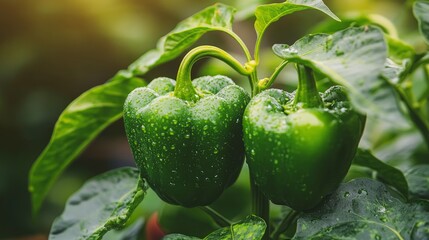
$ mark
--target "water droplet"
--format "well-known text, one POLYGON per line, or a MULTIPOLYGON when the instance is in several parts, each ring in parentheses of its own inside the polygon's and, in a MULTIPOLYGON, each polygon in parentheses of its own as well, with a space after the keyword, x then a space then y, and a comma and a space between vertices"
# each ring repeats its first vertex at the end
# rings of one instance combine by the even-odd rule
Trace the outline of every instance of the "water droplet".
POLYGON ((184 137, 184 138, 189 139, 190 138, 190 134, 186 134, 184 137))
POLYGON ((173 121, 173 124, 177 125, 178 122, 175 118, 173 121))
POLYGON ((255 152, 253 148, 251 151, 251 155, 255 156, 256 153, 255 152))
POLYGON ((346 198, 350 196, 350 193, 349 192, 345 192, 343 196, 346 198))
POLYGON ((217 148, 215 148, 213 153, 216 154, 219 152, 217 148))
POLYGON ((359 189, 358 192, 358 194, 362 194, 366 195, 369 193, 364 189, 359 189))
POLYGON ((174 132, 172 128, 169 129, 169 134, 172 135, 174 135, 174 132))
POLYGON ((292 47, 289 47, 283 50, 283 54, 291 55, 295 55, 298 54, 298 50, 296 48, 292 47))
POLYGON ((275 162, 273 163, 277 165, 279 162, 276 158, 274 161, 275 162))
POLYGON ((208 129, 208 125, 204 125, 203 130, 207 130, 208 129))
POLYGON ((175 149, 175 145, 171 145, 170 149, 173 150, 175 149))
POLYGON ((145 132, 146 134, 146 129, 144 125, 142 125, 141 128, 144 134, 145 132))

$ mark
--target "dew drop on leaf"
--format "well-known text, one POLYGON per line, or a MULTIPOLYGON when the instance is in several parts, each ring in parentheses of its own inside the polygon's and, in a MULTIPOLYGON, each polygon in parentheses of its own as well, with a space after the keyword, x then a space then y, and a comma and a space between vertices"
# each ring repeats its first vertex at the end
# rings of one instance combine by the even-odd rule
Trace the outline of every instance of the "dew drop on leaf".
POLYGON ((254 155, 256 154, 253 148, 251 151, 251 155, 255 156, 254 155))
POLYGON ((368 192, 364 189, 359 189, 358 192, 358 194, 361 194, 368 195, 368 192))

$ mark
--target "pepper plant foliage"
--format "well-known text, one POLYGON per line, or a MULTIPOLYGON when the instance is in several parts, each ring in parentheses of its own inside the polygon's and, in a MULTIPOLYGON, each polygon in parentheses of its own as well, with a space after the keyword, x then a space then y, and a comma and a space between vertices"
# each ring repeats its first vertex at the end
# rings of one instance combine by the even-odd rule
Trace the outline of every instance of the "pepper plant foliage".
MULTIPOLYGON (((215 4, 182 21, 173 30, 158 41, 156 48, 144 54, 126 69, 120 71, 104 84, 88 90, 71 103, 59 117, 49 143, 34 164, 29 174, 29 182, 34 214, 38 212, 50 188, 64 170, 102 130, 124 115, 126 131, 137 166, 117 169, 93 178, 69 199, 62 215, 55 220, 51 228, 50 239, 101 239, 107 232, 124 228, 132 213, 142 201, 149 186, 167 203, 190 207, 200 207, 220 228, 214 232, 187 236, 180 232, 166 232, 166 239, 317 239, 429 239, 429 162, 429 52, 416 52, 412 46, 399 38, 393 24, 379 16, 359 16, 341 21, 321 0, 289 0, 282 3, 260 5, 255 10, 256 43, 252 54, 233 28, 235 8, 222 4, 215 4), (304 36, 291 45, 275 44, 273 50, 280 63, 269 76, 258 77, 261 42, 270 25, 282 17, 305 10, 316 10, 331 18, 314 29, 318 32, 304 36), (209 207, 238 177, 245 157, 249 166, 252 210, 234 222, 209 207), (252 90, 247 93, 226 76, 207 76, 191 81, 191 68, 194 63, 203 57, 214 57, 226 63, 234 70, 248 78, 252 90), (188 51, 206 32, 221 31, 236 40, 247 62, 242 63, 220 48, 212 46, 200 46, 188 51), (288 63, 296 64, 299 80, 297 89, 293 94, 270 88, 288 63), (152 81, 142 80, 149 71, 188 52, 178 70, 177 79, 159 78, 152 81), (369 130, 376 133, 381 122, 395 121, 395 128, 381 137, 364 133, 362 148, 357 149, 366 121, 369 130), (270 214, 270 201, 282 205, 280 214, 270 214), (321 95, 317 89, 331 87, 321 95), (349 182, 341 183, 347 173, 349 182), (413 140, 413 146, 403 144, 413 140)), ((416 0, 412 10, 424 41, 429 44, 429 0, 416 0)), ((143 224, 138 221, 126 230, 109 235, 119 238, 137 233, 143 224)))

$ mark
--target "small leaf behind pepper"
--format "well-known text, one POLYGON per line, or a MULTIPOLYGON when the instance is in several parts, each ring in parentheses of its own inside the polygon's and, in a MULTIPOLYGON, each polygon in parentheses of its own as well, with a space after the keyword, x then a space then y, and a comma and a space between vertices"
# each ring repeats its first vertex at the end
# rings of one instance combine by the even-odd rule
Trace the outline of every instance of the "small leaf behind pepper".
POLYGON ((354 159, 353 164, 359 165, 365 167, 367 167, 377 172, 377 178, 378 178, 385 183, 390 185, 396 188, 403 196, 408 197, 408 185, 403 173, 398 169, 385 163, 377 158, 368 150, 362 149, 358 149, 358 150, 354 159))
MULTIPOLYGON (((258 240, 262 239, 265 232, 266 227, 266 223, 260 218, 251 214, 244 219, 234 224, 229 227, 222 228, 213 232, 204 238, 204 240, 227 240, 231 239, 240 240, 248 240, 246 239, 258 240)), ((186 236, 181 234, 171 234, 164 237, 164 240, 194 240, 199 238, 186 236)))
POLYGON ((422 165, 417 165, 413 167, 406 172, 405 176, 408 181, 410 190, 410 194, 417 197, 429 200, 429 164, 420 164, 422 165))

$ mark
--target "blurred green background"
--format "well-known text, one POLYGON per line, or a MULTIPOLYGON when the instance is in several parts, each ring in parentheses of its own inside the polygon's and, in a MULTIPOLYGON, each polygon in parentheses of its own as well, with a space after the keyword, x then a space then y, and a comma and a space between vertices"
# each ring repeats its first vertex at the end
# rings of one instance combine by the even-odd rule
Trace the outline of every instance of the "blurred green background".
MULTIPOLYGON (((0 239, 46 239, 53 219, 60 214, 68 197, 81 186, 83 182, 92 176, 120 166, 134 165, 121 122, 115 123, 102 133, 65 172, 51 191, 39 215, 33 219, 31 215, 30 199, 27 189, 28 173, 31 165, 49 141, 56 119, 68 103, 90 88, 103 83, 121 69, 125 68, 147 50, 155 47, 157 39, 174 28, 177 22, 210 5, 216 1, 178 0, 174 1, 126 0, 0 0, 0 184, 0 239)), ((410 3, 399 0, 325 0, 326 4, 340 17, 354 13, 377 13, 391 20, 398 28, 400 37, 422 50, 424 46, 416 31, 416 20, 411 16, 410 3)), ((269 29, 264 40, 263 68, 273 70, 273 63, 278 61, 270 52, 270 45, 274 43, 293 43, 326 17, 314 11, 295 14, 284 18, 269 29)), ((257 1, 236 0, 232 1, 221 1, 243 10, 239 16, 244 19, 234 24, 234 28, 251 49, 254 43, 253 17, 245 18, 246 14, 257 1)), ((225 35, 217 33, 209 33, 198 44, 214 44, 234 53, 241 54, 237 45, 225 35)), ((180 59, 156 68, 144 77, 148 80, 158 76, 175 77, 180 59)), ((196 64, 197 75, 205 72, 216 73, 221 64, 213 63, 211 68, 206 68, 201 64, 196 64)))

